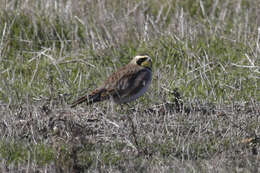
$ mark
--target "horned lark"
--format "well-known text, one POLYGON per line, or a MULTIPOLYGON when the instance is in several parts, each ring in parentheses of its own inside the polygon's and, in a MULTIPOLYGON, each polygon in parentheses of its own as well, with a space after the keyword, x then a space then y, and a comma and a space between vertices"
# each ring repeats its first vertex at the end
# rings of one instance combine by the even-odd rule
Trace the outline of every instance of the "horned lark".
POLYGON ((137 56, 132 59, 129 64, 128 64, 117 71, 110 76, 108 78, 101 87, 98 88, 91 93, 85 96, 80 98, 73 103, 72 103, 71 107, 74 107, 83 102, 85 102, 89 105, 96 102, 112 99, 115 103, 120 104, 127 103, 133 101, 141 96, 146 92, 148 88, 151 83, 152 77, 152 59, 148 56, 137 56))

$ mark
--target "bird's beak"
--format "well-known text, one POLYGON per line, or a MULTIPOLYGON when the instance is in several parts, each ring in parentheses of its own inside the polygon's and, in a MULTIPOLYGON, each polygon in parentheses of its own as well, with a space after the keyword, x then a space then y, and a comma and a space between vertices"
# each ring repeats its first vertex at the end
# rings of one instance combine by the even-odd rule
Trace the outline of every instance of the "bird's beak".
POLYGON ((145 67, 150 68, 151 70, 152 66, 152 59, 150 57, 148 60, 142 63, 142 66, 145 67))

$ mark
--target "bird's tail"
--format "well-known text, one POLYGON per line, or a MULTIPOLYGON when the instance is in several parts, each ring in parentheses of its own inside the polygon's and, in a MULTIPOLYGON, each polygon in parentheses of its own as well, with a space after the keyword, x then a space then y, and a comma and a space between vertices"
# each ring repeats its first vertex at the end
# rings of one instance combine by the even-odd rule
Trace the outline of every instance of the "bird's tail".
POLYGON ((86 104, 88 105, 93 104, 93 103, 101 101, 107 99, 107 97, 104 97, 105 89, 100 89, 93 91, 91 94, 84 96, 80 98, 71 104, 71 108, 72 108, 84 102, 88 103, 86 104))

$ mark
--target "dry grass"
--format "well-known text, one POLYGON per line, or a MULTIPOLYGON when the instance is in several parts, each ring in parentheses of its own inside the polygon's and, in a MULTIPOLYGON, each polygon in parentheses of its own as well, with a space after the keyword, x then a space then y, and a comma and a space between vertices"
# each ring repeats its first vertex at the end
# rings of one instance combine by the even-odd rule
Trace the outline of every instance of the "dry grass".
POLYGON ((221 1, 177 0, 161 0, 121 1, 117 0, 83 1, 29 0, 22 2, 15 0, 6 1, 0 0, 0 149, 0 172, 259 172, 260 114, 259 70, 260 64, 259 53, 260 23, 258 15, 259 2, 240 0, 221 1), (108 102, 98 103, 88 107, 83 104, 74 109, 69 108, 68 104, 77 97, 97 87, 111 73, 120 66, 125 65, 135 54, 149 54, 153 59, 153 83, 148 93, 130 106, 121 108, 108 102))

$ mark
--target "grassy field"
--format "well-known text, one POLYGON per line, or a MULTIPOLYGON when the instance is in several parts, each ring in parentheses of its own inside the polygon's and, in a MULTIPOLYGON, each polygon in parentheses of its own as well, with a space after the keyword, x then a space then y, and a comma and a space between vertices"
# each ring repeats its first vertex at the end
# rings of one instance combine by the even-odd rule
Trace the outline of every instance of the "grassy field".
POLYGON ((129 1, 113 0, 40 0, 34 1, 0 0, 0 172, 210 172, 260 172, 260 20, 259 12, 260 4, 258 0, 219 0, 215 1, 205 0, 136 0, 129 1), (153 59, 153 82, 147 94, 123 109, 119 106, 104 102, 88 106, 84 104, 72 109, 69 106, 76 98, 90 92, 102 83, 104 79, 118 68, 128 63, 134 55, 147 54, 153 59))

